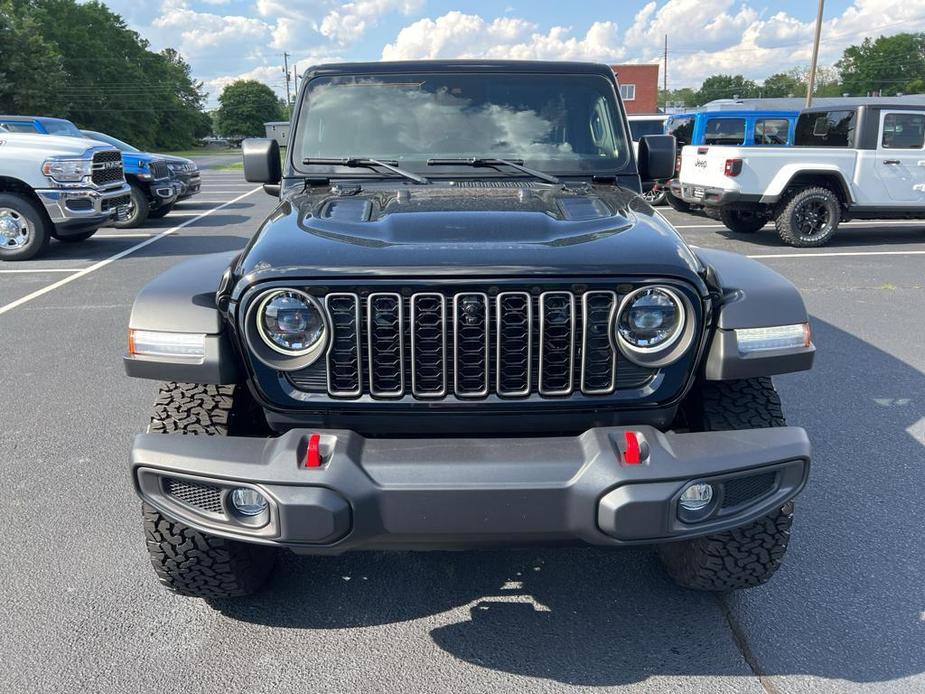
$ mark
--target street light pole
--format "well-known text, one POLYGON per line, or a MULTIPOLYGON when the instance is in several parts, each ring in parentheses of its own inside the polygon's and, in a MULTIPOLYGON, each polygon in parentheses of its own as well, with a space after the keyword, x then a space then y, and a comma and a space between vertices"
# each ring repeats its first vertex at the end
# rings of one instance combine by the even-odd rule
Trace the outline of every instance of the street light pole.
POLYGON ((819 0, 815 29, 815 33, 810 70, 807 82, 807 90, 805 107, 810 108, 812 104, 812 100, 816 75, 822 23, 824 6, 824 0, 819 0))

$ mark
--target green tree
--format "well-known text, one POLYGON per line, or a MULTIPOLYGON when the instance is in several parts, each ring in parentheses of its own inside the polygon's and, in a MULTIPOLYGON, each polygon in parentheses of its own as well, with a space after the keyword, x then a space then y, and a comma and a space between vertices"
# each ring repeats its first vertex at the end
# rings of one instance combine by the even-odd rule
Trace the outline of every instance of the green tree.
POLYGON ((221 135, 228 137, 262 136, 265 132, 264 123, 268 121, 281 120, 284 114, 281 102, 271 88, 255 80, 238 80, 226 86, 219 97, 220 106, 217 113, 216 128, 221 135))
POLYGON ((758 96, 759 88, 755 82, 747 79, 741 75, 733 75, 719 74, 706 78, 696 95, 697 104, 702 105, 715 99, 748 98, 758 96))
POLYGON ((796 76, 792 72, 778 73, 771 75, 765 79, 760 89, 761 96, 766 98, 785 97, 797 97, 805 94, 806 86, 805 81, 796 76))
POLYGON ((63 113, 64 101, 57 88, 65 77, 60 54, 55 45, 44 38, 41 27, 36 21, 29 7, 18 7, 10 0, 0 0, 0 112, 23 113, 63 113))
MULTIPOLYGON (((126 26, 123 19, 97 0, 81 3, 71 0, 1 0, 14 17, 25 17, 35 26, 41 39, 57 56, 58 70, 49 69, 49 79, 20 74, 11 80, 17 93, 35 86, 44 96, 44 104, 33 99, 29 109, 24 104, 15 110, 67 117, 79 126, 108 133, 143 148, 177 148, 190 146, 194 142, 196 126, 205 96, 201 84, 192 80, 189 67, 175 51, 169 49, 159 53, 150 50, 148 42, 126 26)), ((4 54, 0 60, 0 73, 10 63, 4 54)), ((29 66, 34 64, 34 57, 24 50, 29 66)))
POLYGON ((691 88, 686 87, 673 90, 669 90, 666 101, 664 90, 659 92, 658 102, 658 106, 663 108, 667 105, 674 107, 693 107, 696 103, 696 91, 691 88))
POLYGON ((844 91, 856 95, 878 92, 883 95, 919 92, 925 84, 925 33, 901 33, 889 37, 881 36, 876 39, 866 38, 862 44, 847 48, 837 66, 840 72, 844 91))

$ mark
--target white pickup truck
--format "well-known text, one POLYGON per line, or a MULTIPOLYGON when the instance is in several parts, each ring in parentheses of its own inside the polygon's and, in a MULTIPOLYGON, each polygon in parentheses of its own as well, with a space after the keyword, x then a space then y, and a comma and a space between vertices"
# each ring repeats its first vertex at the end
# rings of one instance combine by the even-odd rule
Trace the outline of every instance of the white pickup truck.
POLYGON ((716 210, 724 225, 735 232, 754 233, 772 219, 782 241, 797 247, 822 246, 832 238, 840 222, 855 218, 925 218, 925 106, 882 104, 804 110, 798 119, 793 147, 684 146, 680 174, 670 191, 687 202, 716 210))
POLYGON ((0 261, 22 261, 35 257, 44 251, 52 238, 65 242, 83 241, 93 235, 97 229, 115 218, 124 219, 128 213, 130 202, 130 188, 125 182, 121 151, 98 141, 73 137, 16 133, 0 128, 0 261))

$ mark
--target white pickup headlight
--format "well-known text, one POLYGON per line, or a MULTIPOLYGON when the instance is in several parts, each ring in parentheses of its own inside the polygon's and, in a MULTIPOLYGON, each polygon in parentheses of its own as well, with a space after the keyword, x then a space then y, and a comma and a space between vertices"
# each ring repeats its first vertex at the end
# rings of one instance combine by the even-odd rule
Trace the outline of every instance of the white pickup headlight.
POLYGON ((138 330, 131 329, 129 333, 128 352, 131 357, 167 358, 188 361, 193 363, 203 361, 205 354, 205 334, 179 333, 138 330))
POLYGON ((92 161, 87 159, 55 159, 46 160, 43 164, 42 169, 43 174, 60 183, 73 183, 82 181, 83 178, 90 175, 92 171, 92 161))
POLYGON ((738 348, 741 353, 751 353, 784 349, 808 348, 812 345, 810 323, 801 323, 789 325, 757 328, 736 329, 735 333, 738 348))

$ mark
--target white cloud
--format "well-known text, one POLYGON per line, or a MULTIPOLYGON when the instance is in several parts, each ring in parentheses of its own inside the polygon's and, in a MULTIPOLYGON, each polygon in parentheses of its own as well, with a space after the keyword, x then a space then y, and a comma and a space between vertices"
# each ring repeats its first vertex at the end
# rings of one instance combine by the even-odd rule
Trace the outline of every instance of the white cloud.
POLYGON ((620 58, 624 51, 618 39, 617 24, 607 21, 593 23, 583 37, 573 37, 571 28, 556 26, 542 34, 537 25, 522 18, 502 17, 487 21, 479 16, 452 11, 436 19, 421 19, 401 29, 394 42, 383 47, 382 60, 399 60, 421 58, 475 58, 589 60, 609 61, 620 58))
POLYGON ((153 27, 171 32, 179 32, 179 42, 174 41, 174 46, 185 56, 192 58, 206 54, 212 54, 223 47, 234 47, 240 55, 242 46, 247 47, 259 46, 266 42, 270 35, 270 26, 262 20, 250 17, 199 12, 192 9, 185 0, 166 0, 163 4, 161 14, 153 22, 153 27))
POLYGON ((423 0, 356 0, 331 9, 322 19, 319 29, 323 35, 343 45, 350 44, 361 38, 366 31, 377 24, 382 16, 394 12, 409 15, 419 10, 423 4, 423 0))

